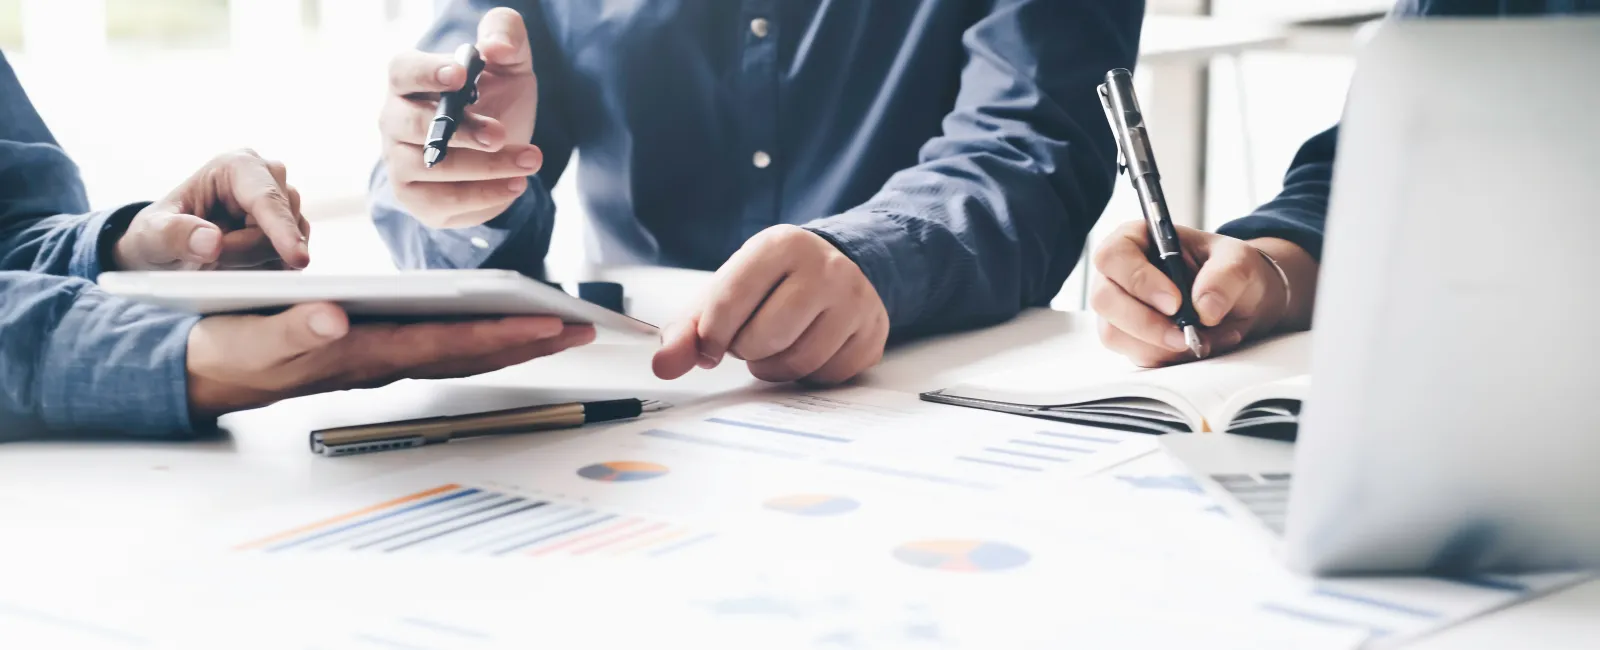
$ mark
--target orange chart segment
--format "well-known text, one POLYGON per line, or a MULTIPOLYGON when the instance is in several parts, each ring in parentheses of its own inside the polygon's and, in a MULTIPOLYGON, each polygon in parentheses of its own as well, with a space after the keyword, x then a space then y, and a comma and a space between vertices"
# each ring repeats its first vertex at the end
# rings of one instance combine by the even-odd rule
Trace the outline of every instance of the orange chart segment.
POLYGON ((448 484, 405 496, 313 523, 298 527, 236 546, 234 550, 248 550, 263 547, 281 541, 364 516, 390 509, 423 499, 458 490, 462 487, 455 484, 448 484))
POLYGON ((592 480, 607 482, 628 482, 650 480, 666 475, 670 470, 666 466, 650 462, 625 460, 597 463, 580 468, 577 473, 580 477, 592 480))
POLYGON ((285 531, 235 548, 272 553, 341 552, 376 553, 444 553, 486 556, 540 556, 560 554, 609 556, 628 555, 651 557, 668 555, 713 538, 715 534, 578 504, 452 484, 385 501, 335 517, 285 531))
POLYGON ((861 505, 859 501, 848 497, 822 494, 797 494, 773 498, 764 502, 763 506, 770 510, 808 517, 825 517, 843 515, 857 510, 861 505))

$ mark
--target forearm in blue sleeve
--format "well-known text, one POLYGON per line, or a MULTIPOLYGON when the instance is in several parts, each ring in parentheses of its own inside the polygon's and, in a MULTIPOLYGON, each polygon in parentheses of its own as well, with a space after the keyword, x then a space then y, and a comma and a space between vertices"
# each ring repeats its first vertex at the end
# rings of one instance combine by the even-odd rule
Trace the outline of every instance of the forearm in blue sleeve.
POLYGON ((1277 238, 1289 241, 1299 246, 1315 259, 1320 260, 1325 230, 1338 133, 1337 125, 1308 140, 1297 153, 1284 180, 1284 187, 1277 197, 1253 211, 1250 215, 1227 223, 1218 229, 1218 233, 1240 239, 1277 238))
POLYGON ((968 56, 954 110, 945 117, 943 134, 922 147, 919 165, 895 174, 875 197, 849 212, 807 224, 857 261, 884 301, 896 335, 976 326, 1001 321, 1030 306, 1045 305, 1058 292, 1080 256, 1088 233, 1112 194, 1115 170, 1115 148, 1095 91, 1108 69, 1134 67, 1143 12, 1143 2, 1092 0, 1002 0, 963 36, 968 56))
MULTIPOLYGON (((539 173, 530 177, 527 191, 504 212, 483 225, 453 229, 433 229, 416 220, 397 200, 389 171, 380 161, 371 178, 374 222, 398 267, 405 269, 449 268, 488 268, 512 270, 534 277, 543 277, 543 263, 553 229, 555 208, 549 189, 555 185, 569 160, 573 146, 568 138, 562 106, 545 98, 538 107, 538 124, 532 142, 542 150, 544 163, 539 173)), ((482 0, 452 0, 420 42, 419 50, 448 53, 463 43, 475 42, 481 16, 496 6, 508 6, 523 15, 533 50, 535 72, 543 98, 560 97, 566 74, 555 39, 550 36, 543 9, 537 1, 493 2, 482 0)))
POLYGON ((105 294, 85 280, 22 272, 0 272, 0 440, 63 434, 108 434, 148 438, 171 438, 189 435, 192 429, 188 411, 186 359, 188 333, 199 318, 128 301, 105 294))
POLYGON ((93 280, 112 264, 112 246, 144 203, 90 214, 82 180, 75 164, 55 142, 9 73, 9 68, 0 69, 0 113, 16 121, 0 125, 0 270, 24 270, 57 275, 68 275, 93 280))

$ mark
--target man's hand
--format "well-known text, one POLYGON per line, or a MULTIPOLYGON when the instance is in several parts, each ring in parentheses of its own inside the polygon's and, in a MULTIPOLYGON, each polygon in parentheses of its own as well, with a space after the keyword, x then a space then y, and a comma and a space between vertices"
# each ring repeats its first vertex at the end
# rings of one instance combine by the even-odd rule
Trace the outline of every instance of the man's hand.
MULTIPOLYGON (((1191 293, 1202 324, 1201 339, 1213 355, 1235 348, 1246 340, 1309 325, 1309 302, 1315 285, 1315 263, 1304 251, 1288 241, 1269 239, 1247 241, 1179 226, 1179 237, 1191 269, 1198 267, 1191 293), (1278 272, 1262 254, 1264 250, 1283 265, 1294 287, 1292 297, 1278 272)), ((1172 318, 1181 303, 1177 287, 1148 259, 1149 233, 1143 220, 1121 225, 1096 252, 1092 261, 1101 274, 1090 294, 1090 305, 1101 318, 1099 334, 1104 344, 1142 366, 1152 367, 1194 360, 1172 318)))
POLYGON ((273 316, 220 316, 203 319, 190 331, 187 356, 190 411, 197 419, 212 418, 225 413, 262 406, 291 397, 329 391, 381 386, 403 378, 435 379, 480 374, 589 343, 596 337, 592 326, 566 326, 555 317, 524 317, 468 322, 351 325, 345 313, 336 304, 305 304, 273 316))
POLYGON ((307 244, 310 226, 300 213, 300 193, 287 183, 284 164, 263 159, 253 151, 243 150, 214 158, 164 198, 139 211, 114 247, 114 260, 118 270, 177 270, 262 268, 266 269, 303 268, 310 262, 307 244))
POLYGON ((414 51, 395 56, 390 65, 388 97, 379 120, 384 142, 384 156, 397 199, 421 222, 433 228, 457 228, 481 225, 503 212, 528 188, 528 176, 535 174, 543 163, 542 154, 531 142, 536 116, 537 88, 528 36, 522 17, 516 11, 503 7, 490 10, 480 22, 476 46, 486 63, 477 85, 480 99, 470 107, 449 145, 448 157, 430 170, 423 162, 423 149, 441 92, 460 89, 466 81, 466 70, 452 61, 452 55, 414 51))
POLYGON ((668 329, 653 364, 656 375, 667 380, 680 377, 697 365, 708 369, 716 366, 726 353, 746 361, 755 377, 774 382, 801 380, 825 384, 844 382, 876 364, 882 357, 889 330, 889 319, 882 300, 858 266, 828 241, 805 229, 787 225, 771 227, 752 238, 717 271, 709 296, 697 312, 668 329))

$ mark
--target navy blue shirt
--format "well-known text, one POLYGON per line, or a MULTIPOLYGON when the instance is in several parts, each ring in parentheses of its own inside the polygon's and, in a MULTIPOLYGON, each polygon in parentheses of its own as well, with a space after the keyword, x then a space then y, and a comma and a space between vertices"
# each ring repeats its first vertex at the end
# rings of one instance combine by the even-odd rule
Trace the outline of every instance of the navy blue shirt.
POLYGON ((948 329, 996 322, 1053 298, 1080 257, 1084 241, 1113 190, 1116 151, 1094 89, 1108 69, 1135 65, 1143 0, 655 0, 627 2, 560 0, 501 2, 457 0, 446 9, 420 47, 443 52, 474 39, 481 14, 500 4, 525 16, 541 98, 533 142, 545 153, 545 165, 513 207, 484 226, 436 232, 413 220, 394 198, 381 164, 373 176, 375 222, 403 268, 502 268, 540 275, 555 213, 548 191, 578 152, 578 183, 590 219, 590 259, 605 264, 657 264, 703 269, 719 267, 751 235, 776 224, 801 224, 834 243, 858 264, 884 300, 895 331, 948 329))
MULTIPOLYGON (((1218 229, 1219 233, 1241 239, 1271 237, 1292 241, 1320 261, 1338 137, 1338 124, 1308 140, 1296 154, 1284 179, 1284 186, 1279 195, 1247 216, 1225 224, 1218 229)), ((1417 17, 1514 16, 1557 14, 1600 13, 1600 0, 1400 0, 1390 15, 1407 18, 1417 17)))

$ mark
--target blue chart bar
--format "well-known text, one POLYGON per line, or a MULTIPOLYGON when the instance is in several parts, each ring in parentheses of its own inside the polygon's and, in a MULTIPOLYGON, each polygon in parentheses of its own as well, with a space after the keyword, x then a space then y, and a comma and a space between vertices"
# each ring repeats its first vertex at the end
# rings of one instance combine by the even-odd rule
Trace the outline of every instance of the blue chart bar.
POLYGON ((843 437, 826 435, 779 427, 717 417, 705 419, 706 422, 766 432, 782 434, 839 443, 851 443, 852 439, 843 437))
POLYGON ((445 553, 502 556, 514 553, 541 556, 559 552, 580 555, 598 552, 603 555, 662 554, 704 539, 691 537, 703 532, 675 524, 528 497, 451 484, 396 498, 236 547, 240 550, 255 548, 267 551, 332 551, 382 553, 445 553))
POLYGON ((1323 614, 1273 603, 1262 603, 1259 608, 1263 611, 1315 624, 1362 629, 1367 630, 1371 636, 1386 636, 1391 634, 1392 630, 1362 622, 1323 614))
POLYGON ((465 488, 423 502, 395 509, 381 511, 377 514, 343 525, 324 530, 267 548, 269 552, 281 551, 374 524, 411 513, 426 511, 449 502, 479 494, 480 490, 473 488, 465 488))
POLYGON ((1390 612, 1423 619, 1438 619, 1444 615, 1440 612, 1416 607, 1368 596, 1340 591, 1324 587, 1317 587, 1313 592, 1313 596, 1343 601, 1380 609, 1390 612))
POLYGON ((994 485, 986 483, 971 481, 958 478, 852 461, 836 459, 825 462, 830 466, 838 467, 890 476, 984 490, 995 489, 994 485))
POLYGON ((959 456, 955 460, 972 463, 1000 467, 1015 470, 1033 472, 1043 472, 1044 468, 1014 463, 980 458, 968 456, 959 456))
POLYGON ((1072 440, 1109 445, 1120 444, 1119 440, 1109 438, 1062 432, 1041 430, 1034 432, 1037 435, 1072 440))
POLYGON ((1072 459, 1055 456, 1025 451, 995 447, 984 448, 985 452, 1030 459, 1058 463, 1067 463, 1072 459))
POLYGON ((702 436, 658 429, 651 429, 640 432, 640 435, 668 440, 764 455, 788 459, 797 459, 802 458, 804 454, 780 450, 764 448, 759 446, 718 440, 702 436))
POLYGON ((1094 453, 1098 450, 1031 440, 1013 439, 1008 441, 1011 444, 1026 447, 1073 453, 1088 454, 1094 453))

